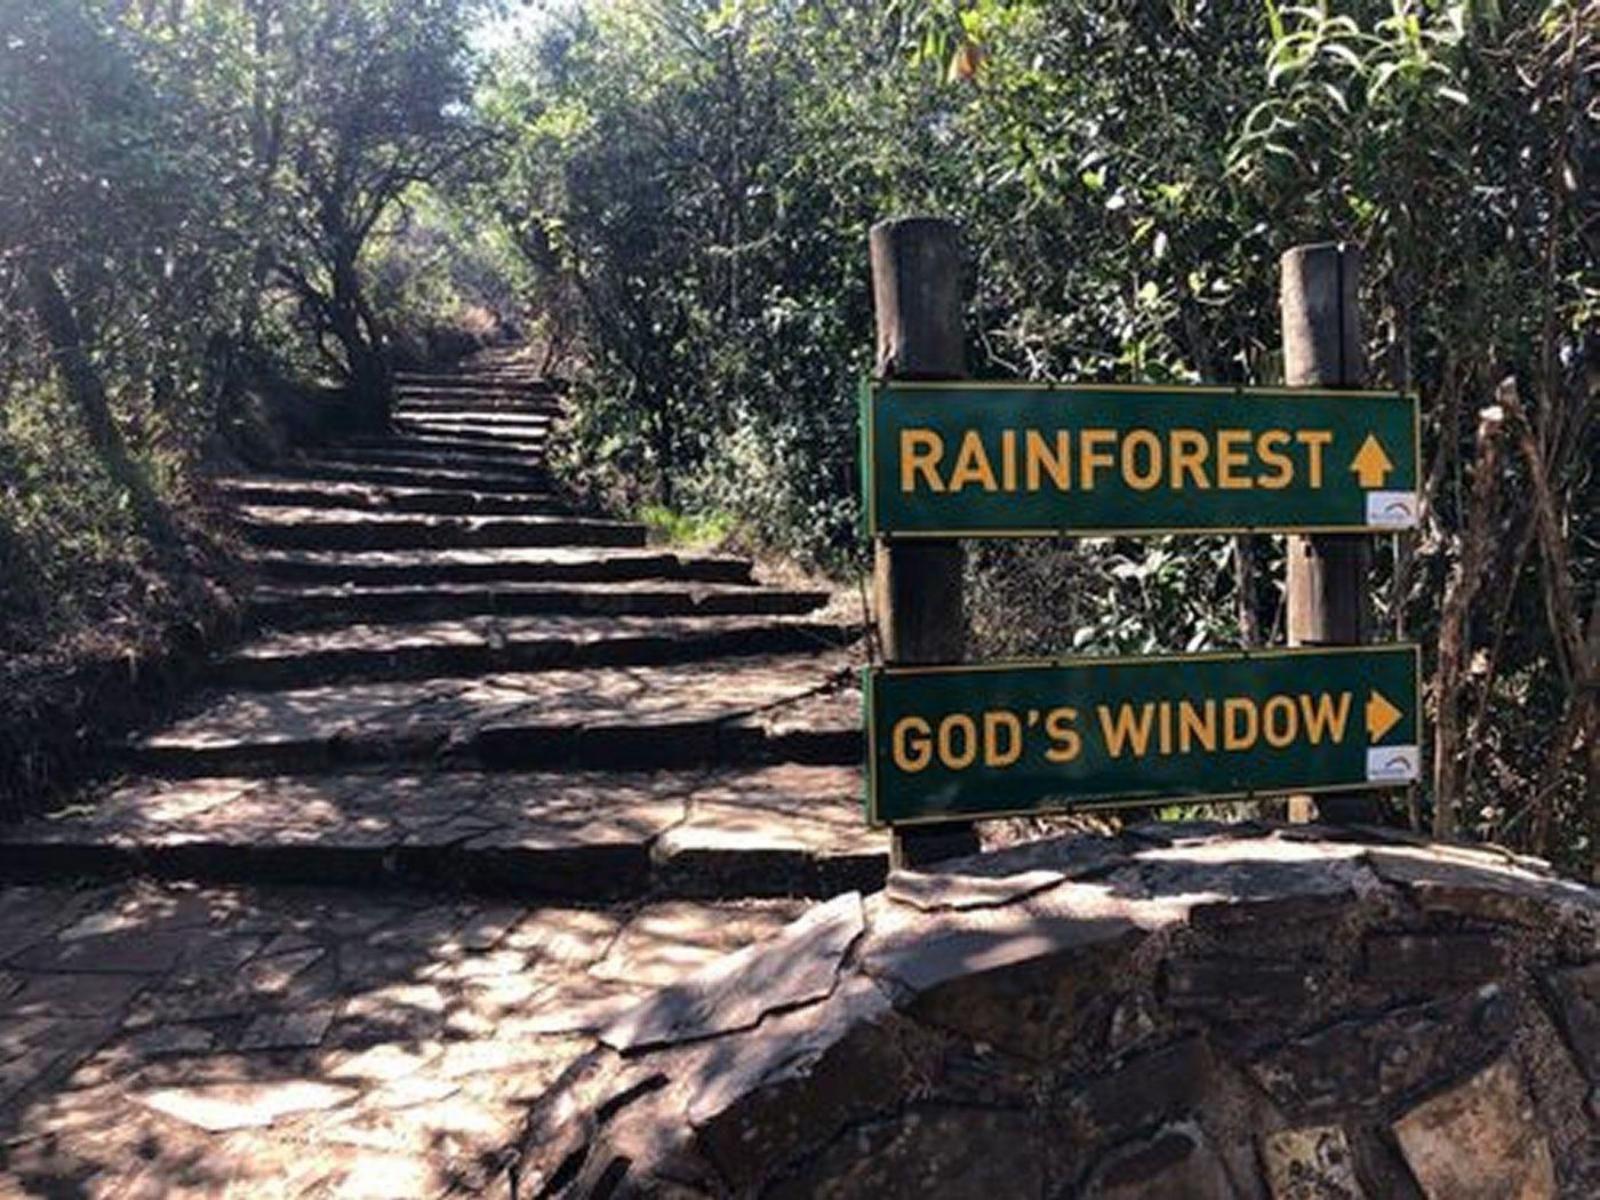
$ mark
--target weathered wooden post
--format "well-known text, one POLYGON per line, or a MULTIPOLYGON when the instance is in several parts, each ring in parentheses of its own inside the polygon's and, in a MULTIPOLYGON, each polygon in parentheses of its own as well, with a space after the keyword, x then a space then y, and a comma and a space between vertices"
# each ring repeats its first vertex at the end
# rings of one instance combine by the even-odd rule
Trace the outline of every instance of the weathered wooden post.
MULTIPOLYGON (((1282 255, 1280 304, 1285 384, 1290 387, 1359 388, 1365 383, 1366 367, 1359 303, 1360 249, 1344 243, 1319 243, 1291 248, 1282 255)), ((1287 545, 1287 631, 1290 646, 1365 645, 1369 637, 1371 538, 1368 534, 1289 535, 1287 545)), ((1370 821, 1378 816, 1377 802, 1370 794, 1323 798, 1319 807, 1323 819, 1347 822, 1370 821)), ((1309 820, 1314 812, 1310 797, 1291 797, 1290 820, 1309 820)), ((1329 469, 1344 470, 1342 462, 1329 469)))
MULTIPOLYGON (((939 218, 913 217, 882 221, 871 228, 869 240, 876 324, 876 373, 883 378, 930 380, 958 379, 965 376, 959 231, 953 222, 939 218)), ((881 648, 887 664, 952 664, 964 658, 963 554, 956 540, 896 541, 880 536, 874 544, 874 596, 881 648)), ((891 860, 894 867, 915 867, 978 851, 976 829, 971 821, 897 829, 892 833, 891 860)))

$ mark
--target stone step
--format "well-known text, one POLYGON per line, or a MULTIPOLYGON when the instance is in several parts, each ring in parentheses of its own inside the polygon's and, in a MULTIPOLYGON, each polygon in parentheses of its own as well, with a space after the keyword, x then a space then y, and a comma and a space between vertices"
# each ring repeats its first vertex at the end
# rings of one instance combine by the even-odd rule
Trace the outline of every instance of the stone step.
POLYGON ((416 468, 426 470, 461 471, 489 471, 520 476, 526 487, 547 487, 549 475, 543 464, 543 456, 507 452, 495 454, 458 449, 385 445, 344 449, 330 447, 298 459, 313 466, 360 470, 375 466, 416 468))
POLYGON ((553 393, 561 390, 557 385, 532 373, 520 371, 493 371, 468 373, 430 372, 398 372, 393 379, 398 391, 421 389, 466 389, 491 390, 508 388, 553 393))
POLYGON ((396 419, 412 429, 435 430, 456 426, 466 426, 519 437, 544 437, 555 423, 555 419, 540 413, 497 413, 493 411, 468 411, 457 408, 442 408, 424 413, 402 413, 396 419))
POLYGON ((320 776, 206 777, 176 780, 140 779, 116 787, 95 806, 0 828, 0 878, 11 883, 133 875, 180 880, 407 886, 592 901, 640 898, 822 897, 881 886, 887 869, 887 836, 867 828, 861 812, 861 779, 855 768, 784 766, 709 771, 525 773, 399 773, 351 771, 320 776))
POLYGON ((445 369, 400 370, 393 375, 396 386, 448 386, 458 384, 474 384, 500 383, 559 390, 566 386, 561 381, 552 379, 528 368, 524 363, 511 367, 468 371, 445 369))
POLYGON ((399 433, 350 437, 325 450, 358 459, 370 450, 452 455, 470 460, 500 460, 510 456, 519 461, 518 469, 534 468, 543 470, 549 442, 544 438, 518 438, 507 435, 474 433, 456 434, 431 434, 403 431, 399 433))
POLYGON ((395 397, 410 401, 415 398, 460 397, 470 402, 504 397, 534 403, 561 402, 557 390, 511 379, 482 379, 478 381, 462 378, 447 382, 404 382, 395 385, 395 397))
POLYGON ((300 460, 280 462, 274 469, 278 475, 301 479, 360 484, 503 494, 524 494, 530 491, 543 491, 548 483, 548 473, 523 470, 512 472, 480 468, 421 468, 367 463, 345 460, 300 460))
POLYGON ((487 449, 498 445, 502 452, 527 453, 531 450, 540 454, 549 443, 549 429, 543 426, 480 426, 466 422, 420 421, 396 421, 395 426, 409 443, 412 438, 439 439, 451 446, 482 446, 487 449))
MULTIPOLYGON (((542 469, 547 461, 550 439, 542 435, 526 437, 471 429, 437 432, 419 430, 400 425, 397 432, 386 440, 387 446, 399 449, 411 449, 432 452, 459 452, 479 457, 515 456, 542 469)), ((385 439, 352 439, 343 444, 355 447, 370 446, 385 448, 385 439)))
POLYGON ((273 691, 212 692, 198 697, 193 715, 128 743, 121 765, 132 771, 169 777, 229 774, 304 774, 356 766, 423 764, 460 769, 652 769, 799 763, 859 767, 862 757, 859 700, 852 657, 838 653, 739 659, 713 670, 699 664, 509 673, 469 679, 343 684, 273 691))
POLYGON ((519 415, 510 421, 492 421, 466 414, 452 412, 448 415, 397 414, 394 419, 394 427, 408 437, 502 437, 521 442, 541 442, 547 440, 553 427, 553 420, 544 416, 530 417, 519 415))
POLYGON ((565 411, 560 401, 552 396, 527 396, 516 392, 403 391, 398 394, 393 410, 396 415, 416 415, 441 412, 497 413, 558 416, 565 411))
POLYGON ((468 389, 413 389, 396 392, 391 411, 409 411, 422 414, 451 411, 466 411, 474 413, 493 413, 514 416, 522 415, 555 416, 564 412, 564 402, 554 395, 510 389, 498 390, 468 389))
POLYGON ((647 537, 644 528, 636 523, 570 516, 458 516, 382 513, 369 511, 248 505, 237 508, 237 525, 252 544, 274 549, 369 550, 444 548, 587 546, 644 546, 647 537))
POLYGON ((553 515, 568 511, 564 502, 548 492, 492 493, 296 479, 291 477, 243 476, 218 478, 212 482, 220 494, 237 504, 248 506, 278 506, 445 515, 553 515))
POLYGON ((837 649, 850 643, 858 629, 840 623, 800 618, 740 617, 683 617, 671 618, 539 616, 535 617, 482 617, 392 625, 358 625, 281 633, 252 641, 215 664, 211 681, 226 687, 289 688, 347 680, 414 680, 564 668, 649 665, 837 649))
POLYGON ((415 586, 437 584, 500 584, 518 582, 616 582, 654 579, 749 585, 753 567, 749 559, 715 555, 695 555, 647 549, 581 549, 509 547, 476 550, 318 551, 259 551, 249 558, 262 578, 291 582, 377 586, 415 586))
POLYGON ((826 592, 716 584, 641 581, 608 583, 516 583, 496 586, 439 584, 413 587, 258 587, 251 599, 251 612, 260 627, 286 629, 343 621, 407 622, 485 616, 578 615, 603 616, 795 616, 808 614, 826 605, 830 598, 826 592))
POLYGON ((408 414, 404 418, 409 424, 420 427, 433 427, 439 425, 470 424, 497 429, 519 429, 523 427, 530 427, 547 432, 553 422, 553 418, 542 414, 532 414, 514 411, 458 409, 438 409, 408 414))

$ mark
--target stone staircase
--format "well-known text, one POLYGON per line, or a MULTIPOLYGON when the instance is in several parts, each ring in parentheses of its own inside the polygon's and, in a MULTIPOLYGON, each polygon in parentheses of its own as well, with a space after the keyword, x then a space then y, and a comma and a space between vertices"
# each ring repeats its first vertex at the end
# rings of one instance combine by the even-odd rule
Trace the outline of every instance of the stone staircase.
POLYGON ((860 810, 860 723, 854 680, 859 613, 826 590, 758 583, 749 559, 652 546, 642 525, 577 512, 552 485, 545 453, 562 417, 559 397, 508 355, 487 354, 461 372, 401 375, 393 431, 304 452, 267 474, 219 479, 255 568, 251 638, 215 660, 208 685, 170 725, 135 738, 117 754, 124 776, 74 808, 0 832, 0 877, 16 880, 131 872, 178 879, 427 884, 579 900, 656 896, 821 896, 878 882, 885 869, 886 839, 865 829, 860 810))

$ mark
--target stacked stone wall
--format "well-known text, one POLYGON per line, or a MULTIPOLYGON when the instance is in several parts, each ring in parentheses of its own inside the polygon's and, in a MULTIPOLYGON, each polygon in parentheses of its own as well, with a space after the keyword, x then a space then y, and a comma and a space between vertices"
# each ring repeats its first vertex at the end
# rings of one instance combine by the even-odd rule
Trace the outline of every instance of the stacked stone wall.
POLYGON ((957 863, 938 875, 897 873, 878 897, 840 896, 770 941, 722 962, 619 1019, 533 1114, 515 1181, 520 1197, 1035 1198, 1478 1200, 1600 1196, 1600 895, 1509 855, 1307 828, 1153 826, 1112 839, 1061 839, 957 863))

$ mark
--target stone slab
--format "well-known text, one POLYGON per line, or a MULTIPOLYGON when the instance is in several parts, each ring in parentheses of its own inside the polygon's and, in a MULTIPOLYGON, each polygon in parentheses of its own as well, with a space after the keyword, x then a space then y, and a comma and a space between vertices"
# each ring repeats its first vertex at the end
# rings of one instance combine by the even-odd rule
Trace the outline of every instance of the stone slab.
POLYGON ((995 877, 976 876, 954 871, 948 873, 896 870, 889 876, 884 894, 892 901, 929 912, 944 909, 962 910, 966 909, 1000 907, 1055 886, 1068 878, 1063 872, 1042 870, 995 877))
POLYGON ((470 679, 354 684, 220 695, 197 713, 130 745, 128 763, 151 774, 213 775, 306 772, 370 763, 446 761, 459 768, 477 761, 498 770, 520 767, 593 765, 621 769, 789 761, 860 762, 859 713, 844 693, 797 728, 780 732, 771 727, 791 710, 801 715, 825 687, 835 661, 827 655, 742 658, 713 672, 695 664, 496 674, 470 679), (814 743, 825 753, 807 759, 788 752, 814 743))
POLYGON ((144 883, 91 889, 58 885, 29 893, 64 919, 43 928, 42 945, 85 946, 100 938, 185 933, 237 951, 225 973, 190 979, 187 958, 163 972, 126 976, 13 969, 19 988, 0 1003, 0 1101, 9 1127, 0 1193, 106 1196, 227 1194, 242 1200, 333 1196, 353 1180, 383 1197, 493 1191, 531 1103, 592 1040, 565 1030, 539 1031, 520 1022, 522 1010, 547 1012, 593 1000, 597 987, 636 1005, 646 984, 600 981, 587 972, 618 944, 655 945, 653 977, 666 984, 801 914, 801 906, 772 907, 772 920, 753 920, 743 906, 677 905, 667 915, 651 904, 604 910, 474 902, 451 896, 361 895, 323 889, 196 887, 144 883), (326 999, 301 999, 299 991, 312 979, 326 999), (697 942, 676 954, 669 944, 676 932, 697 942))
POLYGON ((250 1128, 266 1128, 283 1117, 332 1108, 351 1102, 358 1094, 352 1089, 306 1080, 289 1080, 275 1083, 234 1085, 226 1084, 192 1088, 160 1089, 131 1097, 136 1103, 211 1133, 221 1133, 250 1128))
POLYGON ((237 503, 260 506, 318 507, 450 515, 521 514, 555 514, 564 510, 564 501, 550 492, 531 490, 523 494, 505 493, 500 494, 334 481, 310 481, 289 476, 254 475, 213 477, 211 484, 221 495, 237 503))
POLYGON ((1514 1066, 1503 1059, 1453 1088, 1414 1107, 1393 1124, 1393 1131, 1407 1162, 1429 1200, 1554 1200, 1558 1193, 1550 1147, 1537 1124, 1525 1087, 1514 1066))
POLYGON ((879 883, 887 866, 887 838, 862 826, 856 797, 862 784, 855 768, 782 766, 704 771, 620 772, 347 772, 321 775, 139 780, 113 788, 100 802, 0 830, 0 877, 118 876, 135 871, 171 878, 370 883, 443 882, 473 890, 580 899, 640 894, 710 898, 789 895, 824 896, 879 883))
MULTIPOLYGON (((247 558, 260 574, 275 580, 327 584, 334 583, 376 586, 429 583, 562 582, 617 582, 646 579, 674 579, 700 582, 751 583, 751 561, 731 556, 633 548, 491 547, 487 548, 335 551, 257 550, 247 558)), ((497 499, 492 495, 446 491, 422 493, 462 497, 462 502, 497 499)))
POLYGON ((1357 1177, 1354 1156, 1343 1128, 1337 1124, 1286 1129, 1263 1135, 1260 1140, 1261 1155, 1272 1200, 1366 1200, 1357 1177))
POLYGON ((852 627, 796 616, 667 617, 661 618, 550 615, 527 617, 480 616, 392 625, 360 623, 328 629, 298 630, 249 642, 216 665, 212 679, 230 686, 283 688, 330 680, 405 680, 556 668, 651 665, 716 658, 821 651, 847 645, 856 635, 852 627))
POLYGON ((496 581, 488 588, 481 582, 422 582, 376 585, 281 582, 258 587, 252 597, 252 616, 262 626, 285 629, 341 623, 426 621, 489 615, 572 615, 668 617, 691 616, 799 616, 817 612, 830 602, 829 594, 819 590, 754 588, 742 583, 701 582, 691 579, 635 579, 606 584, 584 582, 496 581))
POLYGON ((523 470, 508 470, 472 465, 440 466, 432 462, 420 466, 324 456, 304 456, 275 464, 275 473, 292 478, 343 483, 362 483, 380 486, 399 486, 493 493, 520 494, 543 490, 548 480, 523 470))
POLYGON ((1592 914, 1600 911, 1600 899, 1589 889, 1490 853, 1457 850, 1445 855, 1426 848, 1369 849, 1365 857, 1382 880, 1405 887, 1427 910, 1516 925, 1535 925, 1548 918, 1554 904, 1569 905, 1592 914))
POLYGON ((767 1012, 819 1001, 832 992, 842 958, 864 929, 860 895, 852 891, 816 907, 773 938, 723 958, 655 995, 601 1033, 601 1040, 625 1053, 653 1046, 706 1038, 756 1025, 767 1012), (751 987, 751 980, 760 980, 760 987, 751 987))
POLYGON ((1592 1085, 1600 1086, 1600 961, 1550 971, 1543 977, 1547 996, 1574 1059, 1592 1085))

